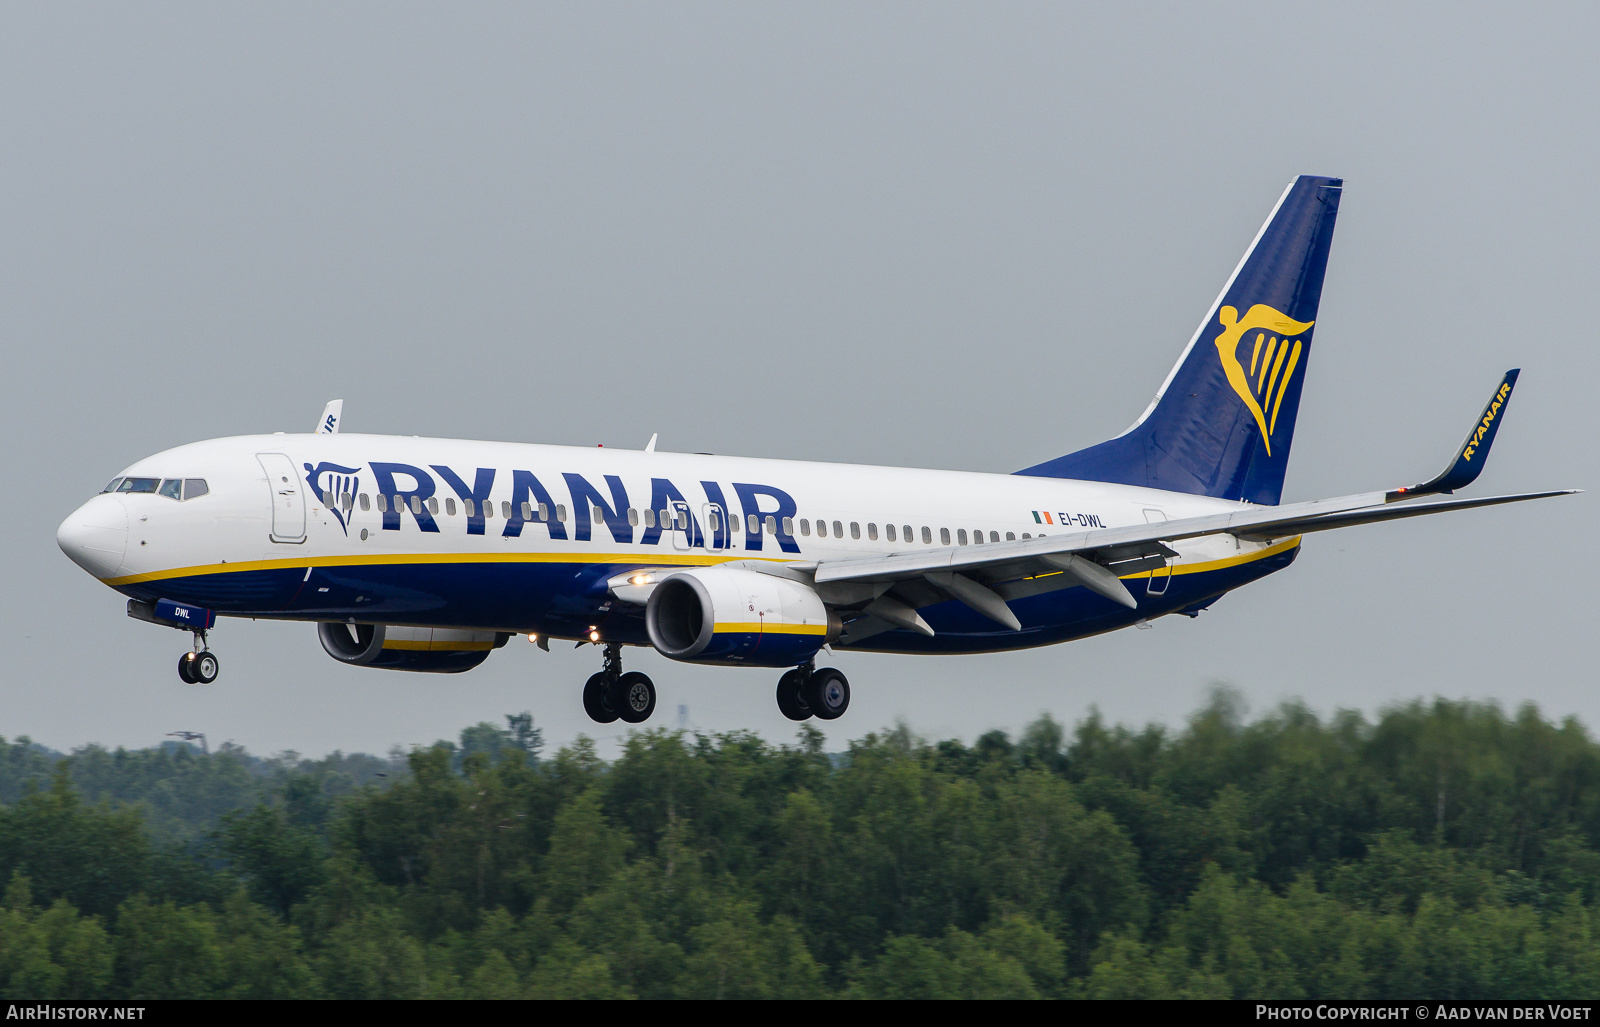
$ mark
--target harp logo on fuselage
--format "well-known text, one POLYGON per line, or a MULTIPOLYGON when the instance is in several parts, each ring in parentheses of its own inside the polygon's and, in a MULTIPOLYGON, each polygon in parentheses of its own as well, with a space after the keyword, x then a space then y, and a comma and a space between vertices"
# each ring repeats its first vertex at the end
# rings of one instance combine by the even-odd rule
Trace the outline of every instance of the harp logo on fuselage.
POLYGON ((1299 339, 1315 322, 1300 322, 1265 304, 1254 304, 1241 318, 1235 306, 1223 306, 1218 314, 1222 330, 1214 339, 1226 377, 1233 389, 1253 415, 1260 431, 1267 454, 1271 456, 1271 439, 1285 395, 1303 355, 1303 340, 1299 339), (1242 340, 1250 344, 1248 368, 1239 351, 1242 340))

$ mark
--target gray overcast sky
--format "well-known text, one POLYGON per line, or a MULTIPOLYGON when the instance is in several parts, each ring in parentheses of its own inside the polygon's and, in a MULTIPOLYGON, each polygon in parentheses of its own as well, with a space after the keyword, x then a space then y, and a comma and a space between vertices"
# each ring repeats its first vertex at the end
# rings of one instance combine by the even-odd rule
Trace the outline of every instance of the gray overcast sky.
MULTIPOLYGON (((213 636, 224 674, 209 690, 181 685, 173 670, 184 636, 126 619, 122 601, 58 553, 54 526, 131 460, 201 437, 310 428, 327 398, 344 397, 346 430, 638 448, 656 431, 664 449, 1008 472, 1117 434, 1142 410, 1284 185, 1299 172, 1347 179, 1285 500, 1405 485, 1438 471, 1506 367, 1526 369, 1478 493, 1600 485, 1595 426, 1600 7, 1594 5, 978 4, 7 4, 0 31, 0 321, 11 488, 2 546, 0 733, 57 745, 147 745, 182 727, 264 751, 386 750, 529 708, 552 742, 621 736, 584 719, 578 691, 599 653, 514 645, 463 677, 393 674, 335 665, 307 626, 227 621, 213 636)), ((1294 696, 1325 712, 1435 694, 1526 702, 1600 726, 1595 656, 1596 496, 1316 535, 1292 569, 1227 597, 1201 617, 1013 655, 936 658, 839 655, 855 697, 831 744, 902 718, 931 738, 1016 729, 1045 709, 1070 724, 1096 703, 1113 720, 1182 722, 1214 680, 1234 683, 1257 711, 1294 696)), ((773 672, 692 667, 630 649, 661 689, 658 719, 791 737, 773 702, 773 672)))

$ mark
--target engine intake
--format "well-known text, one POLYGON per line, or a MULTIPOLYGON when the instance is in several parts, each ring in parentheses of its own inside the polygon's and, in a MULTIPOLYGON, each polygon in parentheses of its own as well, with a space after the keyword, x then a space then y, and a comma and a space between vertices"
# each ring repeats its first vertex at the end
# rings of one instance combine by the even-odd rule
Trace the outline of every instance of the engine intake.
POLYGON ((803 583, 750 570, 725 566, 676 572, 654 585, 646 606, 646 627, 652 643, 659 653, 675 660, 709 663, 733 662, 756 666, 791 667, 808 661, 817 650, 838 636, 843 626, 811 587, 803 583))
POLYGON ((318 624, 318 636, 325 651, 341 663, 385 669, 434 673, 461 673, 483 663, 491 650, 503 646, 509 638, 509 633, 449 629, 324 622, 318 624))

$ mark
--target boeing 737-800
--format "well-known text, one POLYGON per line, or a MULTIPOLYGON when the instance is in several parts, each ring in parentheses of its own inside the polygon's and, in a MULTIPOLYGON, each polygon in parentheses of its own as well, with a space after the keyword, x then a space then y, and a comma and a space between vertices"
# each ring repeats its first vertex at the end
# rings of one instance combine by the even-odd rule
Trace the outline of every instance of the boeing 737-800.
POLYGON ((1302 176, 1288 186, 1146 411, 1128 431, 1104 443, 1007 475, 654 452, 580 448, 340 433, 341 402, 330 403, 314 434, 268 434, 196 442, 135 462, 61 524, 57 542, 78 565, 127 597, 129 615, 191 632, 194 644, 177 668, 184 681, 211 683, 219 667, 206 642, 218 616, 314 621, 326 652, 341 663, 394 670, 457 672, 473 668, 515 634, 597 645, 603 665, 582 688, 586 710, 598 722, 647 720, 656 702, 648 676, 621 671, 622 647, 648 645, 674 661, 781 669, 777 705, 791 719, 839 717, 850 703, 849 683, 836 669, 814 667, 819 651, 843 649, 913 654, 980 653, 1059 643, 1173 614, 1196 615, 1229 591, 1289 566, 1308 532, 1563 494, 1552 492, 1419 502, 1472 483, 1486 459, 1518 372, 1507 373, 1445 472, 1420 486, 1279 506, 1342 187, 1340 179, 1302 176))

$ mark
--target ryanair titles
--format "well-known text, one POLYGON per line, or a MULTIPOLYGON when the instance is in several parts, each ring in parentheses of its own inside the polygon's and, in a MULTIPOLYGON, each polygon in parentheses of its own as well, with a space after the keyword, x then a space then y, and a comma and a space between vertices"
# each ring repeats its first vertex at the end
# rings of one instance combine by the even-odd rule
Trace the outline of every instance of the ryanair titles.
MULTIPOLYGON (((446 465, 419 466, 394 462, 371 462, 366 467, 385 531, 398 531, 409 517, 423 533, 440 531, 435 515, 441 498, 462 504, 468 535, 486 535, 491 520, 501 520, 500 535, 518 537, 527 526, 538 525, 555 540, 591 541, 603 529, 615 543, 653 545, 669 534, 680 548, 728 549, 734 546, 736 532, 744 532, 743 550, 761 551, 768 536, 784 554, 801 552, 792 534, 796 503, 788 493, 774 486, 741 482, 730 483, 739 507, 731 506, 720 482, 700 481, 694 500, 668 478, 650 478, 650 502, 637 509, 620 477, 604 474, 602 488, 578 473, 562 473, 555 492, 534 472, 516 469, 503 474, 493 468, 474 468, 469 478, 446 465)), ((330 464, 304 464, 307 482, 347 533, 362 469, 330 464)))
POLYGON ((1491 430, 1501 408, 1504 404, 1512 389, 1510 382, 1504 382, 1486 409, 1479 423, 1468 438, 1461 455, 1462 460, 1470 461, 1482 440, 1491 430))

